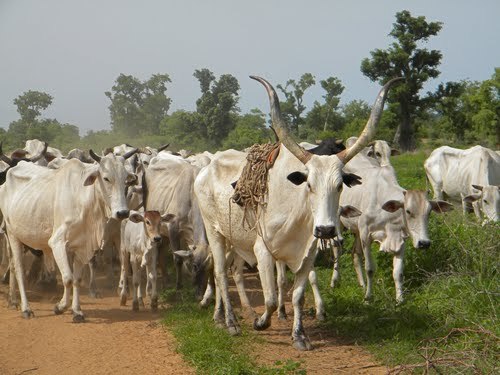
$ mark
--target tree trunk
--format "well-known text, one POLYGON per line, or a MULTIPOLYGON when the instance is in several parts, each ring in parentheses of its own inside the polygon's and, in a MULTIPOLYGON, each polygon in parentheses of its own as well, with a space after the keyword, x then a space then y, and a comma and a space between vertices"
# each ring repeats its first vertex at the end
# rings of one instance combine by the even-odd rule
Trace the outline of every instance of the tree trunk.
POLYGON ((394 143, 399 145, 401 152, 413 151, 415 148, 415 144, 413 124, 411 120, 410 112, 406 106, 401 105, 401 117, 402 117, 400 125, 399 125, 394 138, 394 143))

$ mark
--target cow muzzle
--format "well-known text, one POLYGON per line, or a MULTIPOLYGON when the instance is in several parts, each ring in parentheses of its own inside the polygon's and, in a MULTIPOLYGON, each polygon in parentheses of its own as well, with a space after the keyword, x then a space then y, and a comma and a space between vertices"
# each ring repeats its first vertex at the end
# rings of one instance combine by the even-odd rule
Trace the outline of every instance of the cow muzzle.
POLYGON ((431 243, 431 241, 429 240, 419 240, 417 244, 417 248, 420 249, 426 249, 430 247, 431 243))
POLYGON ((116 217, 121 220, 129 217, 129 210, 121 210, 116 212, 116 217))
POLYGON ((335 226, 316 226, 313 234, 316 238, 323 239, 331 239, 335 237, 336 233, 336 231, 335 226))

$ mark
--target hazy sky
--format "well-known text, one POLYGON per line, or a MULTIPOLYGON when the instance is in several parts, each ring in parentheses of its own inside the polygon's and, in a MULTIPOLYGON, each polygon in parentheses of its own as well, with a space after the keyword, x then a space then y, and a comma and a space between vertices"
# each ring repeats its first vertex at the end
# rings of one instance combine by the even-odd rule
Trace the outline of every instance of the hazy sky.
MULTIPOLYGON (((243 112, 256 107, 267 113, 268 103, 263 87, 247 77, 252 74, 264 76, 275 86, 291 78, 297 79, 305 72, 311 72, 318 81, 333 75, 339 78, 345 87, 341 104, 354 99, 374 100, 379 87, 360 73, 360 62, 375 48, 386 49, 393 40, 386 35, 391 31, 396 12, 406 9, 414 16, 424 15, 428 21, 441 21, 444 25, 440 33, 429 41, 427 48, 440 50, 443 54, 440 77, 427 85, 426 90, 434 89, 440 82, 466 79, 485 80, 492 76, 495 66, 500 66, 500 0, 422 0, 414 1, 392 0, 303 0, 252 0, 248 1, 228 0, 131 1, 125 0, 0 0, 0 126, 7 128, 10 122, 19 118, 12 100, 29 89, 47 92, 54 97, 53 104, 41 116, 78 125, 82 136, 90 129, 110 129, 109 102, 103 92, 110 90, 119 73, 130 74, 144 81, 154 73, 168 73, 172 80, 167 92, 173 101, 171 108, 193 110, 200 93, 198 82, 192 75, 195 69, 208 68, 218 76, 229 72, 237 78, 241 87, 239 105, 243 112)), ((310 106, 314 100, 321 100, 322 90, 319 85, 306 93, 305 103, 310 106)))

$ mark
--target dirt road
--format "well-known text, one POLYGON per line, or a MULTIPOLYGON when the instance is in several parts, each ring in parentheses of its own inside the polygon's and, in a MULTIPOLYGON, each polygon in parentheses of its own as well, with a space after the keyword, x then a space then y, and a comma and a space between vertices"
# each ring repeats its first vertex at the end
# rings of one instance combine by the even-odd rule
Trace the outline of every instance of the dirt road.
MULTIPOLYGON (((58 316, 53 314, 53 307, 62 295, 62 287, 51 293, 30 291, 28 297, 36 317, 29 320, 22 319, 20 312, 7 307, 7 286, 0 284, 0 375, 27 374, 139 374, 191 374, 195 373, 175 350, 175 338, 159 323, 164 310, 153 314, 148 307, 138 312, 132 312, 130 306, 120 307, 115 290, 104 289, 101 282, 100 289, 104 298, 92 299, 83 294, 81 304, 86 317, 86 323, 74 325, 70 311, 58 316)), ((301 369, 306 369, 308 374, 385 374, 388 369, 375 363, 369 353, 357 346, 339 339, 317 328, 312 317, 305 320, 305 327, 315 348, 312 352, 299 352, 291 347, 290 332, 293 317, 289 303, 287 309, 290 318, 284 322, 278 321, 275 314, 270 329, 258 333, 260 338, 252 350, 258 363, 273 366, 276 361, 290 360, 301 363, 301 369)), ((247 276, 248 291, 253 305, 260 314, 263 310, 263 299, 258 280, 255 274, 247 276)), ((252 324, 245 319, 242 324, 252 324)))

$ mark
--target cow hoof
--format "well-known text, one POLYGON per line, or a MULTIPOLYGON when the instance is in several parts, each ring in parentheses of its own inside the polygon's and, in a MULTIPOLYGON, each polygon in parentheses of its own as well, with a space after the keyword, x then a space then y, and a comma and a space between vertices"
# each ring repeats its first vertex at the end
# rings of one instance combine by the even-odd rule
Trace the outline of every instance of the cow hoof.
POLYGON ((60 309, 57 303, 56 305, 55 305, 53 310, 55 315, 60 315, 64 313, 65 309, 60 309))
POLYGON ((120 302, 120 306, 126 306, 127 297, 124 293, 122 296, 121 294, 120 302))
POLYGON ((22 317, 25 319, 29 319, 35 316, 34 315, 34 314, 32 310, 26 310, 22 312, 22 317))
POLYGON ((19 308, 19 302, 17 301, 9 300, 8 303, 8 308, 15 310, 18 310, 19 308))
POLYGON ((316 320, 320 321, 324 321, 326 320, 326 316, 325 312, 321 312, 316 314, 316 320))
POLYGON ((253 326, 254 330, 262 331, 270 327, 271 323, 270 320, 268 321, 261 322, 259 318, 256 318, 254 321, 253 326))
POLYGON ((231 326, 230 326, 227 328, 230 335, 233 336, 237 336, 241 334, 241 330, 239 326, 235 325, 231 326))
POLYGON ((153 298, 151 301, 151 307, 152 311, 157 311, 158 307, 158 300, 157 298, 153 298))
POLYGON ((285 321, 283 320, 287 320, 287 316, 286 311, 284 307, 280 307, 278 311, 278 320, 285 321))
POLYGON ((313 348, 309 340, 305 338, 300 338, 294 339, 293 346, 296 350, 303 351, 309 351, 313 349, 313 348))
POLYGON ((81 323, 85 322, 85 319, 83 314, 74 314, 73 317, 73 323, 81 323))
POLYGON ((135 311, 139 311, 139 304, 138 300, 134 300, 132 303, 132 310, 135 311))
POLYGON ((204 299, 200 301, 199 304, 201 308, 207 308, 210 304, 210 299, 204 299))
POLYGON ((98 299, 103 298, 100 292, 96 291, 90 291, 89 293, 89 297, 94 299, 98 299))

